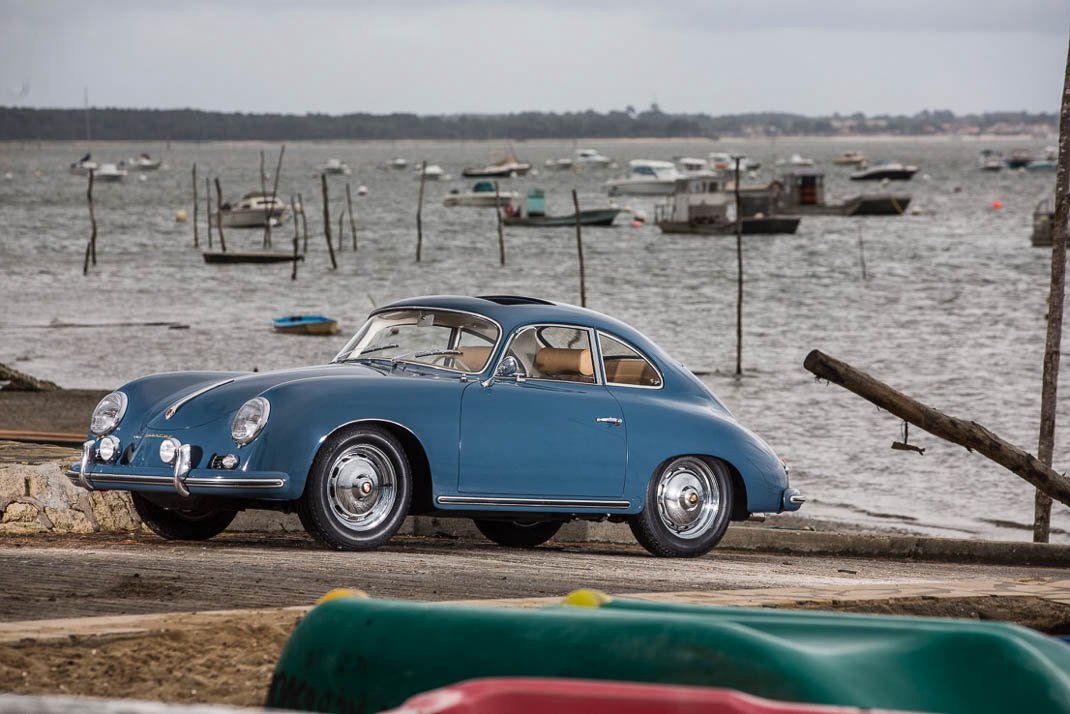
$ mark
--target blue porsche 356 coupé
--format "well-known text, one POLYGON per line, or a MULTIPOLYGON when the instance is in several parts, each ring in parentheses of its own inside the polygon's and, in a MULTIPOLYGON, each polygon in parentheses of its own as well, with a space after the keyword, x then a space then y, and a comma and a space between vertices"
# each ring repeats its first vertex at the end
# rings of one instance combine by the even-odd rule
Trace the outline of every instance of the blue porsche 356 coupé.
POLYGON ((226 529, 238 510, 257 507, 296 511, 309 534, 330 547, 349 550, 373 549, 389 540, 409 514, 469 517, 490 540, 509 546, 535 546, 548 540, 569 519, 628 521, 637 540, 655 556, 698 556, 719 542, 729 523, 757 512, 796 511, 805 499, 789 486, 786 466, 762 440, 742 426, 703 383, 639 332, 616 320, 587 309, 514 296, 436 297, 406 299, 377 309, 330 364, 268 373, 181 372, 153 375, 129 383, 104 398, 95 409, 80 462, 71 466, 68 477, 86 489, 128 489, 143 521, 158 534, 169 539, 207 539, 226 529))

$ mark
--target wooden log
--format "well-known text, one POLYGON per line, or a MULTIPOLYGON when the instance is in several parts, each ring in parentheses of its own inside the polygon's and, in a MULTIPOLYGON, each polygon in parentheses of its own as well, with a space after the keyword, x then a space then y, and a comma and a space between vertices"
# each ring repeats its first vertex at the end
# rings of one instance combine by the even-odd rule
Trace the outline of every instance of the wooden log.
POLYGON ((499 248, 500 265, 505 266, 506 262, 503 229, 503 221, 501 213, 499 181, 494 181, 495 193, 495 206, 497 225, 497 229, 499 248))
POLYGON ((206 224, 209 250, 213 250, 212 227, 212 203, 209 178, 206 175, 204 179, 205 185, 206 209, 206 224))
POLYGON ((61 389, 58 385, 50 381, 38 379, 30 375, 14 369, 4 364, 0 363, 0 381, 7 381, 8 383, 4 388, 5 391, 54 391, 61 389))
MULTIPOLYGON (((1047 466, 1051 466, 1054 447, 1057 390, 1060 360, 1065 292, 1065 269, 1067 249, 1067 222, 1070 215, 1070 132, 1070 49, 1068 51, 1061 105, 1059 152, 1056 174, 1055 212, 1052 227, 1052 249, 1048 320, 1043 365, 1040 432, 1038 446, 1038 459, 1047 466)), ((1048 495, 1038 489, 1035 498, 1033 542, 1048 542, 1050 533, 1051 501, 1048 495)))
POLYGON ((221 252, 226 252, 226 246, 222 223, 223 198, 222 197, 221 185, 218 176, 214 180, 217 196, 217 215, 216 226, 221 247, 221 252))
POLYGON ((356 225, 353 210, 353 205, 351 195, 351 188, 349 182, 346 182, 346 196, 348 211, 348 215, 351 232, 352 244, 353 251, 358 251, 358 243, 356 225))
POLYGON ((194 244, 195 248, 199 247, 199 223, 198 219, 199 203, 198 193, 197 166, 195 161, 192 167, 193 208, 193 218, 192 218, 194 238, 194 244))
POLYGON ((734 182, 736 243, 737 261, 737 303, 736 307, 737 327, 736 364, 735 373, 738 377, 742 375, 742 320, 743 286, 744 281, 742 247, 742 220, 740 194, 740 157, 736 155, 735 160, 734 182))
POLYGON ((818 377, 839 385, 903 420, 943 439, 977 452, 1001 465, 1058 501, 1070 506, 1070 480, 1022 449, 1006 441, 978 423, 947 415, 904 394, 864 372, 814 349, 805 358, 804 367, 818 377))
POLYGON ((329 198, 327 180, 325 173, 321 173, 321 182, 323 202, 324 226, 325 235, 327 246, 329 251, 332 269, 337 269, 337 263, 331 237, 331 224, 329 212, 329 198))
POLYGON ((427 160, 423 160, 421 167, 417 214, 416 213, 417 232, 418 238, 416 252, 416 262, 420 262, 422 250, 422 209, 426 177, 427 160))
POLYGON ((96 266, 96 247, 97 227, 94 210, 92 195, 92 191, 95 171, 90 169, 88 177, 87 199, 89 212, 91 223, 91 235, 87 244, 85 257, 83 267, 83 275, 87 274, 91 259, 93 265, 96 266))
POLYGON ((577 192, 573 188, 572 195, 575 213, 575 219, 577 250, 579 267, 581 307, 586 307, 585 266, 582 239, 582 235, 580 209, 577 192))

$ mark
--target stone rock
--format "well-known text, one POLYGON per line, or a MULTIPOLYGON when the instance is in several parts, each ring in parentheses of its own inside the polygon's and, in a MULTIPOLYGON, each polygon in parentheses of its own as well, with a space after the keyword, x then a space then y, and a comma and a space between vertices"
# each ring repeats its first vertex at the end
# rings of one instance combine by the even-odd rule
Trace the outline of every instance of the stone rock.
POLYGON ((46 532, 47 528, 41 523, 36 520, 32 522, 4 522, 0 523, 0 534, 9 535, 19 535, 32 534, 46 532))
POLYGON ((91 511, 91 519, 95 521, 100 532, 126 532, 139 530, 141 526, 140 520, 135 512, 128 492, 122 491, 112 491, 104 492, 95 491, 87 493, 91 511))
POLYGON ((94 532, 95 528, 85 514, 80 511, 72 509, 54 509, 46 507, 44 512, 52 522, 51 531, 59 533, 77 533, 82 534, 94 532))
POLYGON ((12 467, 0 469, 0 499, 21 497, 26 495, 25 480, 21 473, 16 473, 12 467))
POLYGON ((9 504, 3 513, 3 516, 0 522, 5 523, 26 523, 37 522, 40 511, 37 507, 28 503, 18 502, 14 502, 9 504))

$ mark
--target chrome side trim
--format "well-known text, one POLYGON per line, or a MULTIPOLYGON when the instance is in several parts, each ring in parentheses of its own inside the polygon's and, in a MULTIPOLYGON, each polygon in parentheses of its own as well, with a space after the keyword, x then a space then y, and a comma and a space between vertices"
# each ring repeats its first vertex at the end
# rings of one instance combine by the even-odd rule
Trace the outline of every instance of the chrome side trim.
POLYGON ((207 392, 235 381, 234 377, 211 384, 196 391, 178 400, 168 407, 165 412, 165 419, 168 420, 173 417, 176 412, 185 404, 195 398, 202 395, 207 392))
MULTIPOLYGON (((262 489, 279 489, 285 486, 284 480, 277 478, 228 478, 192 477, 185 480, 186 486, 192 486, 198 488, 239 488, 262 489)), ((148 485, 173 486, 173 477, 141 474, 127 474, 123 475, 99 473, 93 476, 93 480, 99 483, 109 485, 148 485)), ((70 469, 65 473, 72 482, 80 483, 80 475, 77 470, 70 469)))
POLYGON ((619 509, 628 507, 631 502, 624 500, 568 499, 504 497, 438 496, 436 500, 438 504, 449 505, 506 505, 530 507, 577 508, 596 508, 619 509))
POLYGON ((185 479, 186 486, 208 488, 240 488, 273 489, 282 488, 285 484, 284 479, 272 478, 249 478, 245 479, 231 478, 193 477, 185 479))

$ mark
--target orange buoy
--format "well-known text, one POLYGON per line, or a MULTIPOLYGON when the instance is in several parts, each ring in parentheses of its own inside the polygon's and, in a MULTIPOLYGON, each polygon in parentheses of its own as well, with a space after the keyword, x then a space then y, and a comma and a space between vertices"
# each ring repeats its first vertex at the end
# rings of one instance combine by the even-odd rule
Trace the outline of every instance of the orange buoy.
POLYGON ((999 210, 1003 208, 1003 202, 997 199, 992 202, 991 207, 994 210, 999 210))

